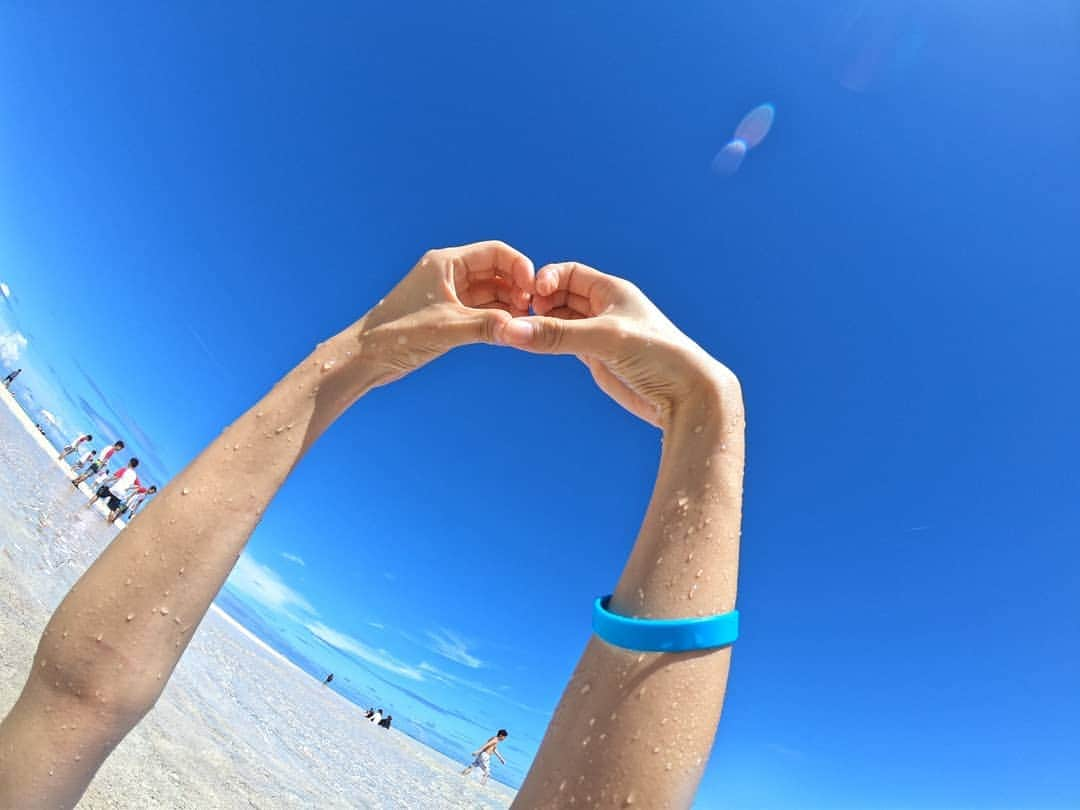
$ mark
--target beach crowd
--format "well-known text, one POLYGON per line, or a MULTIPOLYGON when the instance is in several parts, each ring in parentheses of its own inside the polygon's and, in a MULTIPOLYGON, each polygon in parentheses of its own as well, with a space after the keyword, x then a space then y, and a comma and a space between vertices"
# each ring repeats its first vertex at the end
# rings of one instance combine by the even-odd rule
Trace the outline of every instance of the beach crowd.
POLYGON ((74 488, 89 480, 94 494, 87 504, 88 509, 99 500, 104 500, 109 510, 106 522, 113 523, 123 515, 129 521, 157 490, 156 485, 147 485, 140 480, 136 471, 140 463, 138 458, 132 457, 125 464, 114 471, 110 469, 109 463, 126 446, 122 440, 116 440, 99 452, 88 446, 94 440, 91 434, 83 433, 71 440, 57 456, 57 460, 64 460, 74 456, 73 462, 69 462, 77 475, 72 481, 74 488))

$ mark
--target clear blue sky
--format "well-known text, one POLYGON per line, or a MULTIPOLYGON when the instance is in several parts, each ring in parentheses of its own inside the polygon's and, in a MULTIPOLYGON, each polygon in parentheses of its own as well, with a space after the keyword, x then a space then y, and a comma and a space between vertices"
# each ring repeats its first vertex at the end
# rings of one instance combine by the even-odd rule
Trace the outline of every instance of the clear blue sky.
MULTIPOLYGON (((10 286, 1 348, 29 369, 21 382, 71 429, 113 427, 164 481, 320 340, 365 312, 428 247, 501 237, 543 262, 574 257, 634 280, 687 331, 742 376, 750 425, 740 605, 744 618, 724 719, 698 802, 701 808, 1062 808, 1080 805, 1080 629, 1076 365, 1080 203, 1080 19, 1073 3, 850 3, 810 10, 804 4, 591 2, 567 4, 433 3, 307 8, 231 2, 226 9, 12 3, 0 5, 0 278, 10 286), (778 110, 774 130, 731 178, 710 173, 710 162, 747 110, 768 101, 778 110)), ((503 725, 512 731, 504 779, 518 781, 588 634, 590 598, 612 587, 642 517, 658 458, 659 435, 606 400, 575 361, 474 346, 364 399, 312 452, 273 504, 229 590, 232 608, 311 670, 332 670, 359 701, 385 705, 408 732, 456 754, 503 725), (532 431, 500 420, 525 408, 537 415, 532 431)))

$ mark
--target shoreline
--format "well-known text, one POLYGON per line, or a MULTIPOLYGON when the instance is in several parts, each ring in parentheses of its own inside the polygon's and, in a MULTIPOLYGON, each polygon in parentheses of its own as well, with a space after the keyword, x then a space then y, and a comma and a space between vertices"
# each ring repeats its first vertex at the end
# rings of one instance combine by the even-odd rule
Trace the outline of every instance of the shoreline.
POLYGON ((316 681, 317 679, 256 635, 213 601, 210 606, 210 610, 241 634, 258 647, 272 657, 294 669, 304 677, 316 681))

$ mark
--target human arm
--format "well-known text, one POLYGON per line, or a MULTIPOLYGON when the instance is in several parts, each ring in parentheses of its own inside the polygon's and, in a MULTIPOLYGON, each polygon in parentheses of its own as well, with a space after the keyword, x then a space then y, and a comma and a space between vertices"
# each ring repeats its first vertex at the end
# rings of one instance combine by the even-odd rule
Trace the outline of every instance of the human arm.
MULTIPOLYGON (((611 612, 643 618, 680 618, 727 613, 735 605, 744 449, 744 412, 739 384, 734 375, 684 335, 633 285, 581 265, 569 263, 539 270, 533 307, 540 317, 516 319, 506 331, 510 344, 533 352, 575 354, 588 366, 599 386, 626 408, 663 430, 662 457, 650 504, 632 552, 614 590, 611 612)), ((621 806, 626 803, 652 808, 684 808, 690 805, 707 761, 723 703, 731 649, 678 653, 642 653, 618 648, 592 637, 555 712, 531 770, 516 799, 514 807, 621 806)), ((536 504, 539 511, 552 508, 545 498, 536 504)))
POLYGON ((106 756, 154 704, 204 614, 237 560, 262 513, 303 454, 338 416, 370 389, 403 376, 458 345, 491 341, 502 322, 526 312, 533 279, 532 265, 524 256, 499 242, 429 252, 388 296, 356 323, 319 346, 195 458, 102 553, 58 607, 45 630, 22 694, 0 726, 0 806, 28 810, 74 806, 106 756))
POLYGON ((117 472, 110 473, 106 470, 107 475, 105 479, 103 479, 100 486, 109 487, 118 481, 127 469, 126 467, 123 467, 116 471, 117 472))
POLYGON ((123 507, 126 511, 126 516, 129 521, 133 517, 147 497, 147 491, 144 489, 139 490, 137 489, 125 499, 123 507))

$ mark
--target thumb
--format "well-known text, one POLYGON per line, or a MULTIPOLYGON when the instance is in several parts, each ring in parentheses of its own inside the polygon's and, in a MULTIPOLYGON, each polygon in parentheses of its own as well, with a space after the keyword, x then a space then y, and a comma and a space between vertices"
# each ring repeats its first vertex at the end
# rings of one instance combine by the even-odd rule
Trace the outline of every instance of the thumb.
POLYGON ((449 343, 450 347, 472 343, 497 343, 497 333, 511 317, 509 313, 498 308, 482 309, 463 307, 455 316, 443 321, 440 326, 440 330, 449 343))
POLYGON ((612 339, 615 331, 612 324, 599 317, 572 319, 541 316, 514 317, 504 323, 495 333, 496 342, 531 352, 550 354, 589 354, 600 357, 607 356, 612 345, 612 339))

